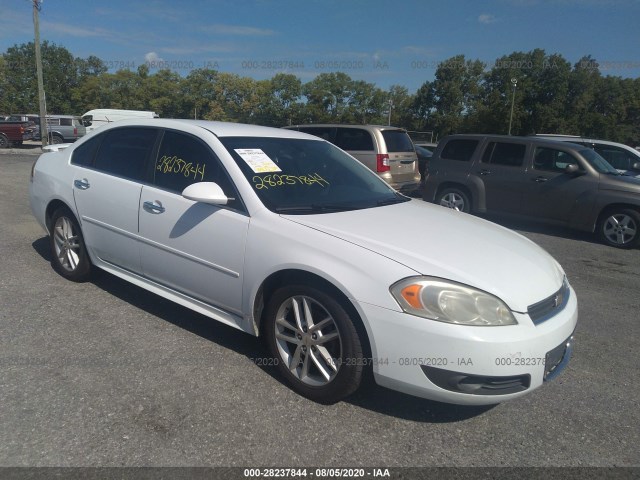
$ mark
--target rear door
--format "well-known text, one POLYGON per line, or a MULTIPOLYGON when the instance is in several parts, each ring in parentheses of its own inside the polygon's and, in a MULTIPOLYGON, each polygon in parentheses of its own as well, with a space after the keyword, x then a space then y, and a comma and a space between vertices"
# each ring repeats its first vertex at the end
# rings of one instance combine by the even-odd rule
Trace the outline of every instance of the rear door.
POLYGON ((486 207, 488 212, 520 214, 522 202, 522 185, 524 181, 525 168, 525 159, 528 153, 528 147, 526 142, 495 141, 489 141, 486 146, 480 162, 475 164, 472 171, 481 181, 485 190, 486 207))
POLYGON ((336 128, 334 144, 354 157, 374 172, 377 172, 377 164, 376 149, 373 136, 368 130, 361 128, 353 128, 339 127, 336 128))
POLYGON ((386 152, 389 156, 389 165, 393 183, 398 184, 414 182, 419 178, 419 174, 417 166, 417 155, 413 146, 413 143, 405 130, 397 129, 383 129, 381 132, 386 148, 386 152))
POLYGON ((138 209, 142 184, 146 176, 147 167, 156 143, 158 132, 156 128, 126 127, 109 130, 104 134, 95 137, 74 151, 71 161, 76 166, 73 187, 74 197, 87 247, 93 255, 103 261, 136 273, 141 271, 138 237, 138 209))

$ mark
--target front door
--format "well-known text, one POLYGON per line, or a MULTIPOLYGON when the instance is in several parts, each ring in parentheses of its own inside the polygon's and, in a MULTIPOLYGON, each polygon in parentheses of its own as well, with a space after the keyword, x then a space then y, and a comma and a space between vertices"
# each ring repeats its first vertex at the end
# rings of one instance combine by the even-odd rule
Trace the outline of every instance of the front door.
POLYGON ((141 243, 141 260, 144 275, 150 279, 180 292, 231 313, 241 314, 242 288, 245 246, 249 224, 249 218, 226 172, 213 152, 205 143, 193 136, 175 131, 165 131, 155 165, 153 185, 143 187, 139 201, 139 219, 141 243), (221 186, 226 195, 234 199, 226 207, 195 202, 181 196, 181 191, 193 182, 214 182, 221 186))

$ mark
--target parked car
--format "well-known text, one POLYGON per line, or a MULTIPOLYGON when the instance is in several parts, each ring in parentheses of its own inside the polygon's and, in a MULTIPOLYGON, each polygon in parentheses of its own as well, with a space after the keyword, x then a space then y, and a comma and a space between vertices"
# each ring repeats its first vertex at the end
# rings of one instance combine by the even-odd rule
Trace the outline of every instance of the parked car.
MULTIPOLYGON (((79 138, 85 135, 86 131, 79 118, 71 115, 47 115, 46 120, 50 144, 58 144, 75 142, 79 138)), ((25 116, 34 126, 34 140, 41 140, 40 127, 40 117, 36 114, 30 114, 25 116)))
POLYGON ((640 178, 640 151, 624 144, 603 140, 586 138, 577 136, 563 135, 538 134, 536 137, 579 144, 592 148, 609 163, 621 173, 640 178))
POLYGON ((416 144, 414 145, 418 160, 418 168, 420 175, 420 184, 422 185, 424 182, 426 173, 428 170, 428 163, 431 158, 433 154, 430 150, 416 144))
POLYGON ((433 153, 437 147, 437 143, 432 142, 418 141, 414 141, 414 145, 425 149, 433 153))
POLYGON ((15 145, 21 145, 25 141, 33 138, 33 127, 28 122, 24 122, 17 120, 12 120, 10 116, 0 121, 0 148, 8 148, 15 145))
POLYGON ((409 194, 417 190, 419 183, 418 159, 411 140, 405 129, 387 126, 363 125, 320 124, 314 125, 298 125, 283 128, 296 130, 322 138, 336 145, 351 155, 377 174, 398 191, 409 194))
POLYGON ((355 391, 369 368, 380 385, 422 397, 458 404, 492 404, 521 396, 556 376, 569 361, 577 318, 577 299, 560 265, 540 247, 516 233, 486 221, 405 197, 339 148, 317 137, 289 130, 207 121, 158 119, 114 122, 60 151, 42 154, 31 169, 30 204, 36 219, 50 235, 51 261, 56 271, 71 281, 85 281, 96 266, 143 288, 252 335, 264 337, 272 357, 270 361, 294 390, 318 402, 334 402, 355 391))
POLYGON ((125 110, 119 109, 95 109, 86 112, 82 117, 82 123, 86 128, 88 133, 102 126, 110 123, 116 121, 141 118, 159 118, 158 114, 152 111, 125 110))
POLYGON ((631 177, 623 176, 591 148, 580 145, 534 137, 518 137, 494 135, 453 135, 442 139, 431 160, 429 172, 423 192, 423 199, 465 212, 505 214, 597 233, 601 240, 608 245, 620 248, 633 248, 640 243, 640 181, 631 177))

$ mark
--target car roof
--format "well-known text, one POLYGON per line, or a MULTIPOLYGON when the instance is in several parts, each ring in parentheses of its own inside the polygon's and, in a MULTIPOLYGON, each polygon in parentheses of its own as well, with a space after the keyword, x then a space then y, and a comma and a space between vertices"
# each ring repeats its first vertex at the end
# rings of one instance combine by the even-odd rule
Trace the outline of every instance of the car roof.
POLYGON ((385 130, 401 130, 406 131, 406 129, 400 127, 385 125, 363 124, 336 124, 324 123, 322 124, 300 124, 283 127, 286 129, 293 129, 303 127, 324 127, 333 128, 337 127, 346 128, 367 128, 385 130))
POLYGON ((247 124, 203 120, 183 119, 151 118, 131 118, 110 123, 95 130, 96 133, 114 128, 129 126, 146 126, 170 128, 179 128, 183 126, 199 127, 209 131, 219 137, 262 137, 289 138, 312 139, 318 141, 318 137, 293 130, 247 124))
POLYGON ((456 138, 480 139, 485 138, 492 140, 513 140, 525 143, 530 142, 539 145, 556 148, 561 147, 567 147, 574 150, 583 150, 589 147, 567 141, 561 141, 548 138, 532 136, 519 136, 494 134, 455 134, 447 136, 447 139, 456 138))

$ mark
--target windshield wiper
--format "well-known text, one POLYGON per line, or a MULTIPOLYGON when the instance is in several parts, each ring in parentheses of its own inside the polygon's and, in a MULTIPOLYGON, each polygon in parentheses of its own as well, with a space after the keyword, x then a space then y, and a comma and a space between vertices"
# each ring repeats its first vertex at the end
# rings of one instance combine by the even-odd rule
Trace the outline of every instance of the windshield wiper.
POLYGON ((400 195, 398 195, 391 198, 380 200, 377 202, 377 206, 382 206, 395 204, 405 202, 410 200, 411 199, 400 195))
POLYGON ((358 207, 343 205, 321 204, 312 204, 310 205, 289 206, 281 207, 277 207, 273 210, 277 213, 283 213, 285 214, 290 213, 294 214, 299 213, 321 213, 345 211, 358 209, 358 207))

